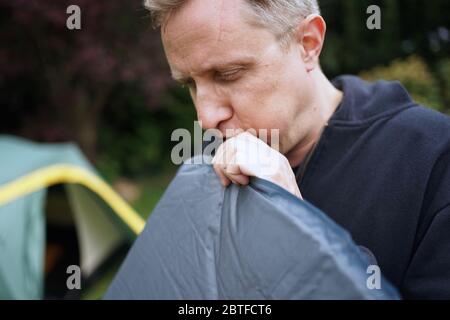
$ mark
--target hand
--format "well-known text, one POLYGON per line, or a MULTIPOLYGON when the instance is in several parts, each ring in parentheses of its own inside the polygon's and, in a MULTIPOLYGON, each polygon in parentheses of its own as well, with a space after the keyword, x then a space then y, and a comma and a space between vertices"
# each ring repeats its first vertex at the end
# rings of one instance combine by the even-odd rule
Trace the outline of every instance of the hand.
POLYGON ((250 133, 245 132, 228 139, 220 145, 215 156, 212 161, 214 169, 220 179, 222 184, 226 187, 231 183, 239 185, 248 185, 250 176, 262 178, 278 185, 301 199, 303 199, 297 184, 295 176, 286 157, 250 133))

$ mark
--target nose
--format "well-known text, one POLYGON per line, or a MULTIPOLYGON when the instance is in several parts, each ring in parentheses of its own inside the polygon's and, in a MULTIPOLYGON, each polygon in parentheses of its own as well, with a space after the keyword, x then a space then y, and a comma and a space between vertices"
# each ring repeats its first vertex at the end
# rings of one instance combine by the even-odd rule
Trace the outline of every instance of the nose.
POLYGON ((204 129, 213 129, 218 128, 220 123, 232 118, 233 114, 232 108, 225 94, 222 94, 213 89, 209 89, 208 87, 203 87, 197 86, 194 102, 197 112, 198 120, 201 121, 202 127, 204 129))

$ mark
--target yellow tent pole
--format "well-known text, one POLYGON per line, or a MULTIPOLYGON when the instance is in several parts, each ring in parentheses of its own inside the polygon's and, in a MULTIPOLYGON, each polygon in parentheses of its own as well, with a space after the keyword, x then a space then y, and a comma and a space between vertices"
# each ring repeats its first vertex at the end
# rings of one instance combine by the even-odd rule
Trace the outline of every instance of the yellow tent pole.
POLYGON ((139 234, 144 228, 145 222, 110 186, 97 176, 85 169, 71 165, 62 165, 54 165, 39 169, 4 185, 0 186, 0 205, 3 205, 18 198, 39 190, 45 188, 58 184, 79 184, 89 189, 95 193, 107 203, 119 217, 123 221, 126 223, 135 234, 139 234))

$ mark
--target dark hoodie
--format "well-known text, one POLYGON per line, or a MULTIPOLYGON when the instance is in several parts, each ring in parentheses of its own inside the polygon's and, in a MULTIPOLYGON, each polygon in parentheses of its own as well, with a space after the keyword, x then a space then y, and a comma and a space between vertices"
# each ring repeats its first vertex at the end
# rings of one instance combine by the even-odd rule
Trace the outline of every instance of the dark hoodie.
POLYGON ((371 84, 352 76, 343 76, 334 80, 333 84, 344 93, 343 101, 324 130, 299 182, 299 186, 304 198, 325 212, 336 222, 350 232, 356 243, 369 249, 375 256, 382 272, 400 291, 405 299, 450 299, 450 118, 442 114, 419 105, 412 100, 404 88, 397 82, 381 81, 371 84))

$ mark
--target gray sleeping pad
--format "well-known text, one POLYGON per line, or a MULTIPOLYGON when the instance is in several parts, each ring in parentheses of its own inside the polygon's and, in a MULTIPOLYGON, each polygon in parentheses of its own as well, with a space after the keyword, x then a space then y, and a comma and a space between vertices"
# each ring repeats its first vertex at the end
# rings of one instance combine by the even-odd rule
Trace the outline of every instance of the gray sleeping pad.
POLYGON ((231 186, 226 189, 222 187, 211 166, 184 164, 179 171, 150 217, 142 234, 138 237, 103 299, 398 299, 399 295, 386 279, 381 277, 381 289, 368 289, 367 282, 374 273, 367 273, 368 261, 362 251, 353 242, 349 234, 319 210, 308 203, 297 198, 278 186, 262 179, 252 178, 250 185, 245 187, 231 186))

